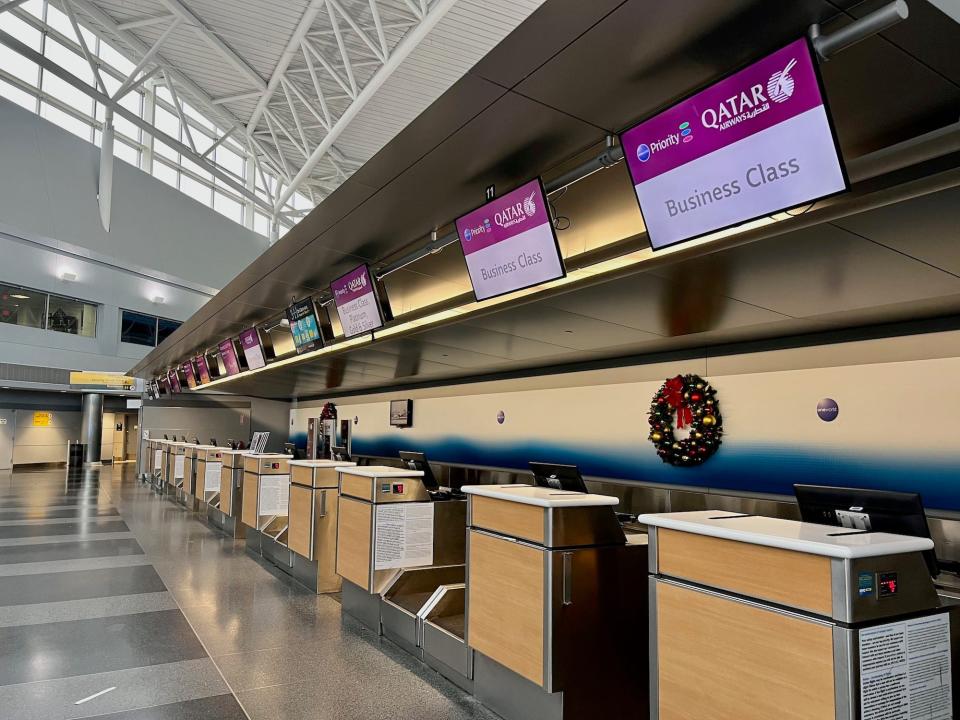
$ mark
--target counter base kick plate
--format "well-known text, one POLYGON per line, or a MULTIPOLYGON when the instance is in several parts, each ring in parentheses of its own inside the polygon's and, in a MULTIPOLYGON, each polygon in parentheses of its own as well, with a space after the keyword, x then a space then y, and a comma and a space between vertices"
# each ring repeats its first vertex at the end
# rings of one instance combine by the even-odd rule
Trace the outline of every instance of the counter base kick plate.
POLYGON ((341 596, 342 610, 353 617, 378 635, 382 634, 380 617, 381 607, 381 600, 379 594, 371 594, 362 588, 344 579, 342 583, 342 592, 341 596))
POLYGON ((475 651, 474 662, 474 695, 485 706, 504 718, 536 718, 540 720, 563 720, 563 692, 547 693, 540 687, 480 653, 475 651))

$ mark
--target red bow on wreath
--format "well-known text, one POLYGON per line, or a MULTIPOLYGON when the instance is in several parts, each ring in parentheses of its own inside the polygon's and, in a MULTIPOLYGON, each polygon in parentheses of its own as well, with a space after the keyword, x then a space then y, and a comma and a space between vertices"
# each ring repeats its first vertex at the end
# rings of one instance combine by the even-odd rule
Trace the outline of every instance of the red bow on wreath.
POLYGON ((668 404, 677 414, 677 428, 682 429, 691 424, 693 420, 693 415, 692 411, 685 401, 683 396, 685 384, 682 376, 679 375, 665 382, 665 396, 668 404))

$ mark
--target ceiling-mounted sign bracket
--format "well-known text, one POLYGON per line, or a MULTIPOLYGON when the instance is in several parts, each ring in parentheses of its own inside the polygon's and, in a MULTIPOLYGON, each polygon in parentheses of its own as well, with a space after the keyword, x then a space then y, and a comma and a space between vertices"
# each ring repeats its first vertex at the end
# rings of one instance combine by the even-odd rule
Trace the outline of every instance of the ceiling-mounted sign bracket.
POLYGON ((826 62, 835 54, 861 41, 879 33, 908 18, 909 8, 905 0, 895 0, 826 36, 822 35, 819 23, 812 24, 807 32, 820 62, 826 62))

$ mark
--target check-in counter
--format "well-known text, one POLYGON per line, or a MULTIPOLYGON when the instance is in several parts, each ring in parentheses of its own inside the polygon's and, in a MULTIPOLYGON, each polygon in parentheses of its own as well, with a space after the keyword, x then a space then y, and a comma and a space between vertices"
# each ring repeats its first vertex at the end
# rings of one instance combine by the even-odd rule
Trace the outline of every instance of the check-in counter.
POLYGON ((148 473, 150 482, 155 489, 160 489, 162 485, 164 448, 168 441, 160 439, 150 439, 147 443, 147 450, 148 454, 147 463, 148 473))
POLYGON ((201 446, 195 451, 196 455, 194 463, 194 492, 199 502, 208 506, 212 504, 216 507, 219 503, 222 462, 222 453, 229 448, 210 446, 201 446))
POLYGON ((290 476, 289 464, 290 456, 271 453, 251 453, 243 457, 243 501, 240 518, 246 527, 246 541, 249 549, 268 558, 278 564, 289 565, 290 558, 287 546, 290 476))
POLYGON ((241 519, 243 503, 244 469, 243 459, 247 455, 251 454, 251 450, 238 450, 224 449, 219 452, 221 462, 218 498, 217 504, 207 503, 207 519, 214 526, 234 538, 245 538, 245 529, 241 519))
POLYGON ((473 684, 475 697, 507 720, 534 718, 573 720, 592 718, 646 718, 648 705, 647 679, 647 592, 643 576, 647 563, 646 535, 625 535, 614 512, 617 498, 523 485, 487 485, 463 487, 469 498, 465 643, 475 651, 473 684))
MULTIPOLYGON (((340 468, 340 488, 338 513, 336 570, 342 579, 342 608, 379 634, 381 630, 381 597, 405 570, 462 565, 464 560, 466 503, 462 500, 433 501, 423 483, 421 471, 382 466, 340 468)), ((445 581, 437 579, 434 589, 445 581)))
POLYGON ((355 463, 321 459, 317 460, 289 460, 290 480, 287 544, 292 554, 290 567, 292 576, 318 593, 340 592, 341 587, 340 577, 336 572, 336 538, 339 477, 337 468, 355 466, 355 463))
POLYGON ((650 596, 652 718, 736 718, 740 720, 831 720, 951 718, 950 613, 940 604, 922 553, 934 546, 926 539, 725 512, 701 511, 640 516, 650 528, 649 588, 650 596))
POLYGON ((178 498, 183 486, 186 456, 185 454, 189 443, 172 441, 167 446, 166 454, 165 483, 165 493, 175 498, 178 498))
POLYGON ((198 489, 198 483, 197 466, 200 452, 215 448, 211 445, 189 445, 185 447, 184 458, 184 478, 179 499, 182 504, 192 511, 198 511, 202 489, 198 489))

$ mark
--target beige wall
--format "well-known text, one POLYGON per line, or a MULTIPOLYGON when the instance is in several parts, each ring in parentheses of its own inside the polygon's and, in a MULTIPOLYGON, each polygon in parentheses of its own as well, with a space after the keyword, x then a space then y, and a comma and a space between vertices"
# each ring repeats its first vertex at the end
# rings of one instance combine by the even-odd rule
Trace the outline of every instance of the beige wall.
POLYGON ((16 428, 14 442, 13 461, 14 465, 26 464, 67 462, 66 446, 68 441, 79 439, 81 412, 61 411, 51 411, 50 427, 34 427, 34 410, 17 409, 16 414, 16 428))

